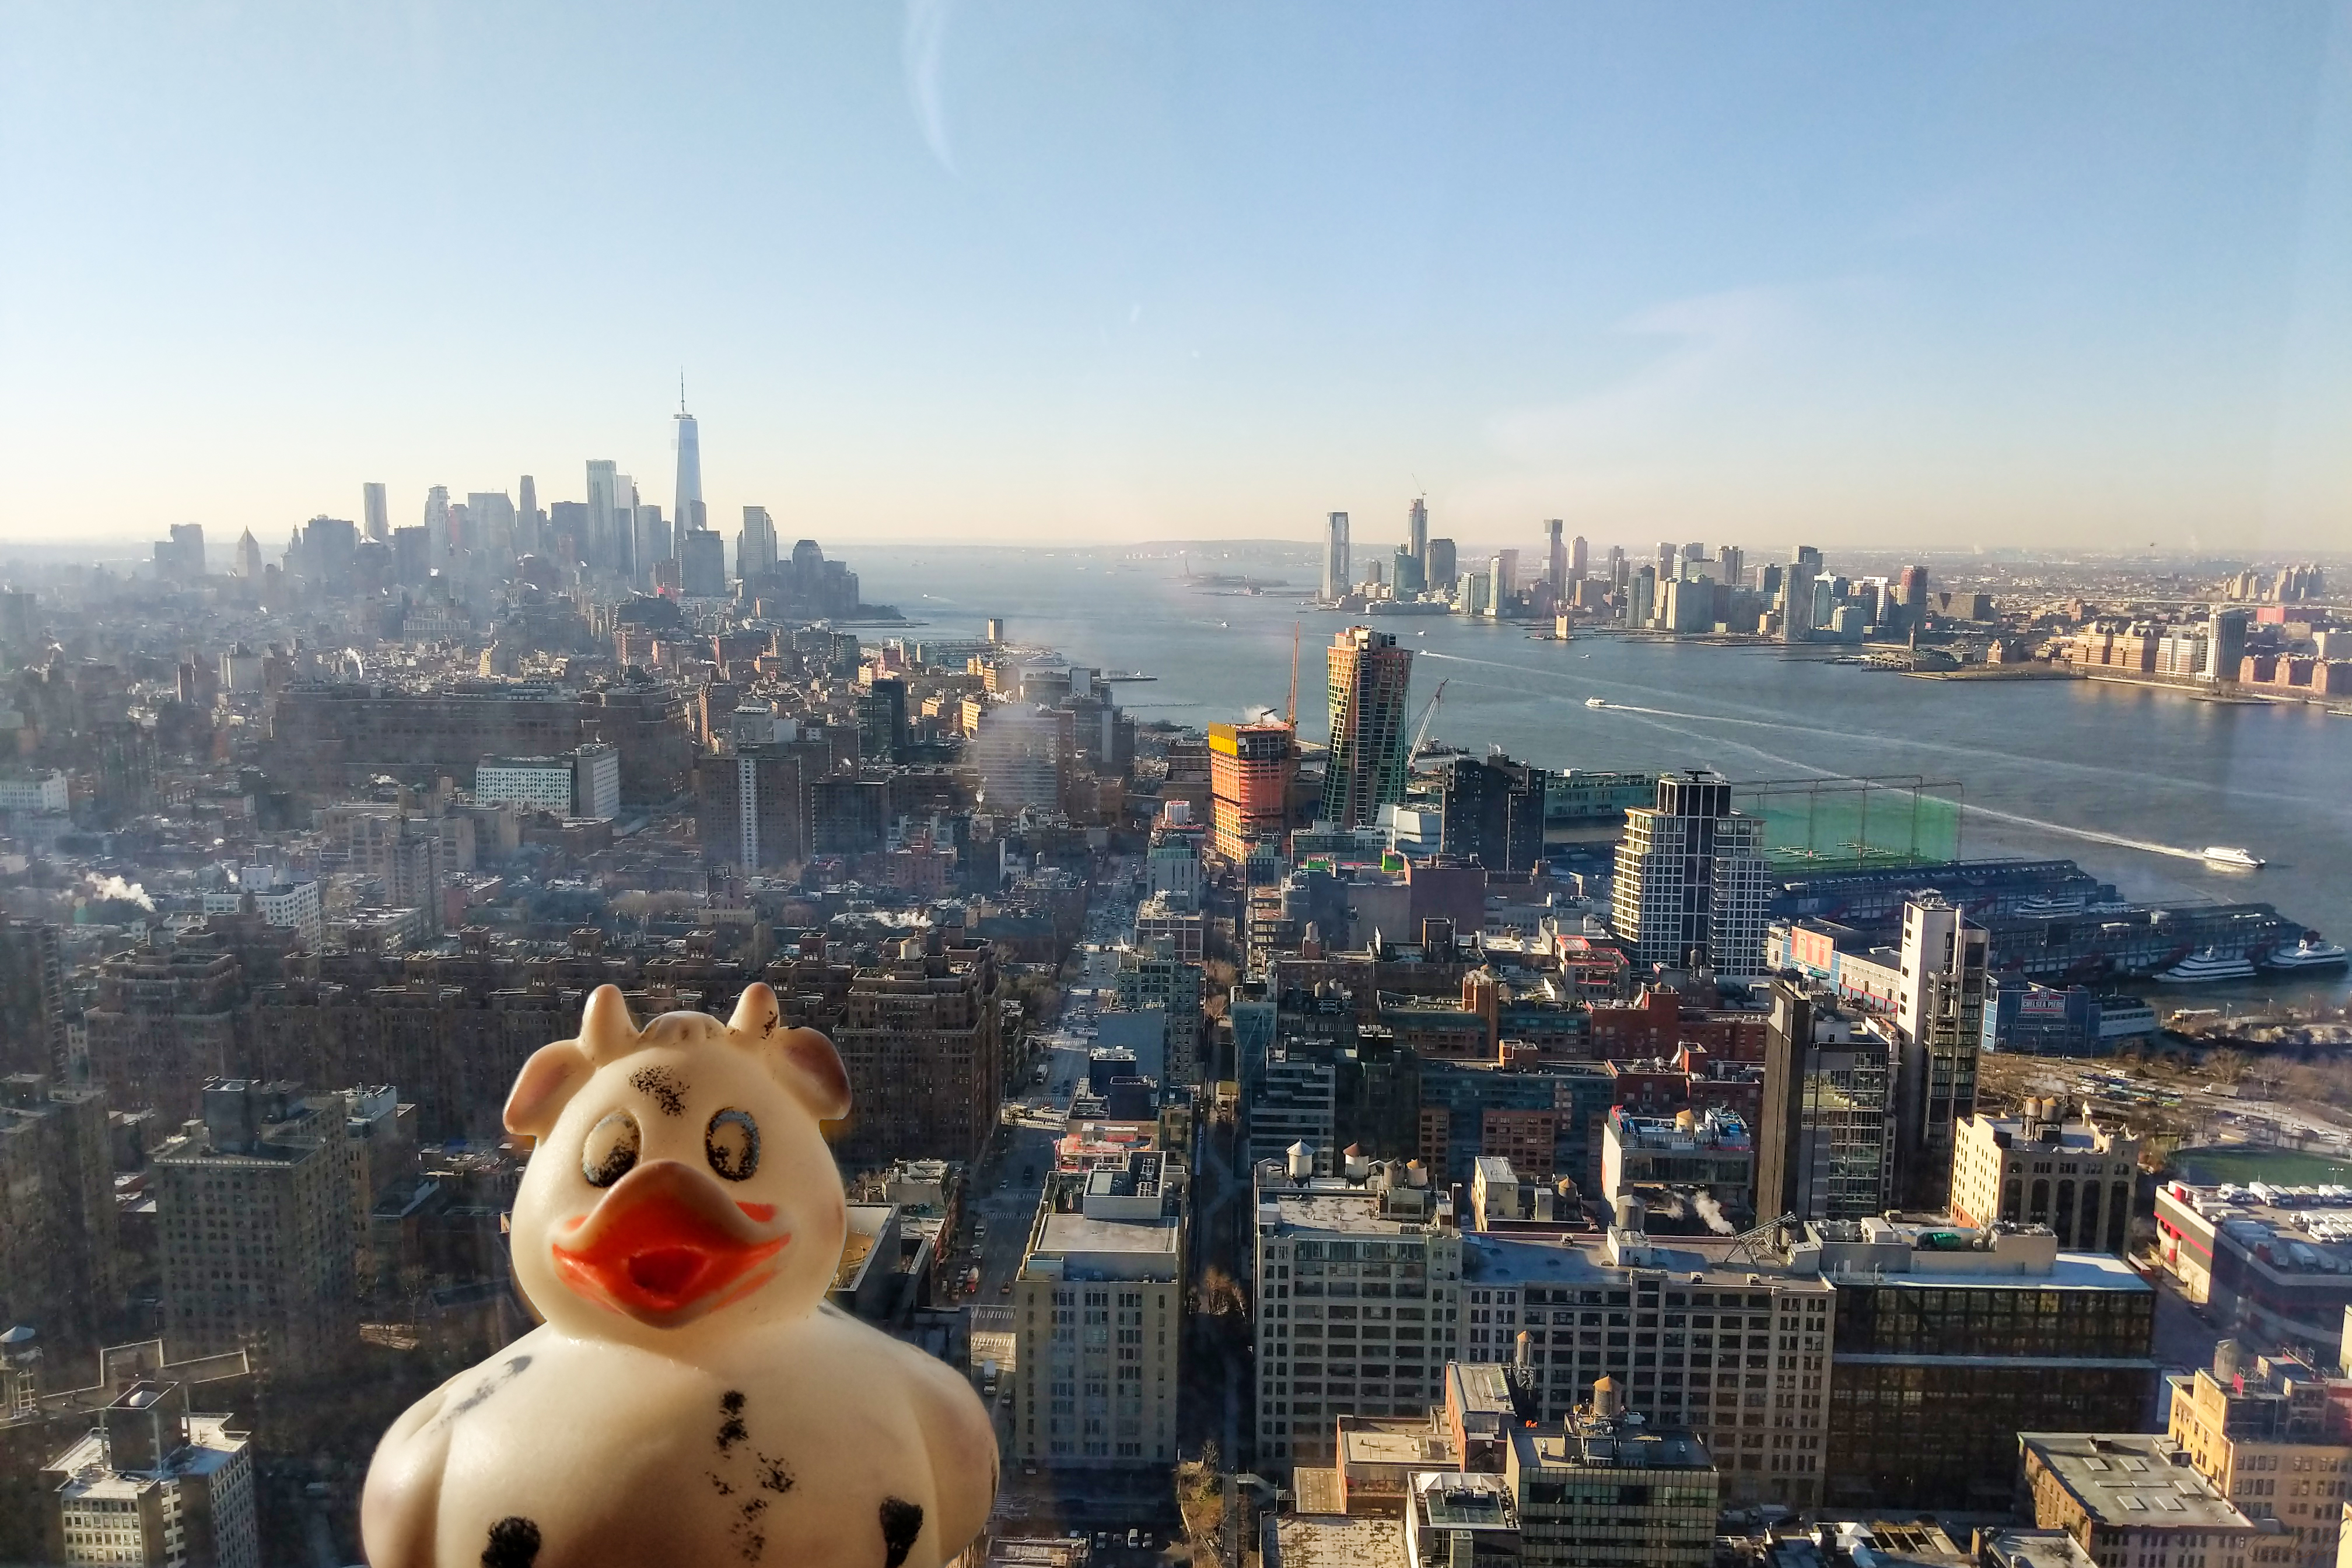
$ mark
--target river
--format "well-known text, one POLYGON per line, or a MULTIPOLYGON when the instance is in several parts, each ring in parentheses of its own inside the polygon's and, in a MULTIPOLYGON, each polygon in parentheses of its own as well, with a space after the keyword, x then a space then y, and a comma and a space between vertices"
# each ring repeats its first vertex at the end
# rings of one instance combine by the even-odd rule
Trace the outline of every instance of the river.
MULTIPOLYGON (((1661 769, 1713 766, 1736 780, 1914 773, 1958 784, 1964 857, 2068 856, 2136 900, 2261 900, 2339 941, 2352 940, 2352 721, 2303 706, 2215 704, 2171 691, 2083 681, 1958 682, 1915 679, 1778 650, 1594 636, 1551 643, 1517 626, 1434 616, 1372 619, 1414 649, 1414 714, 1442 678, 1448 685, 1432 734, 1479 752, 1495 744, 1518 759, 1556 768, 1661 769), (2243 845, 2270 863, 2258 873, 2210 868, 2197 853, 2209 844, 2243 845)), ((1295 624, 1298 625, 1301 733, 1317 740, 1327 728, 1322 648, 1355 617, 1306 608, 1295 592, 1252 596, 1188 584, 1173 561, 1122 559, 1117 552, 938 546, 858 549, 853 561, 869 602, 890 602, 938 636, 978 636, 985 616, 1005 616, 1012 642, 1055 648, 1076 663, 1157 677, 1118 688, 1122 708, 1195 727, 1285 702, 1295 624)), ((2352 983, 2340 972, 2323 979, 2198 988, 2200 1002, 2345 1001, 2352 983)), ((1294 564, 1277 574, 1304 587, 1309 574, 1294 564)))

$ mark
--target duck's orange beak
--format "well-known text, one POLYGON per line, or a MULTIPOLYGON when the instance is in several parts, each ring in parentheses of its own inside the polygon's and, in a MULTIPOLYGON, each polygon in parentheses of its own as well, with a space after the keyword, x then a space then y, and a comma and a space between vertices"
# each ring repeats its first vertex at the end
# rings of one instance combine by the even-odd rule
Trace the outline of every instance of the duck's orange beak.
POLYGON ((711 1179, 682 1162, 665 1160, 640 1164, 612 1187, 568 1239, 552 1244, 552 1257, 558 1275, 574 1293, 654 1327, 669 1328, 689 1322, 751 1292, 772 1277, 773 1269, 761 1268, 790 1242, 790 1235, 770 1235, 745 1206, 729 1200, 711 1179))

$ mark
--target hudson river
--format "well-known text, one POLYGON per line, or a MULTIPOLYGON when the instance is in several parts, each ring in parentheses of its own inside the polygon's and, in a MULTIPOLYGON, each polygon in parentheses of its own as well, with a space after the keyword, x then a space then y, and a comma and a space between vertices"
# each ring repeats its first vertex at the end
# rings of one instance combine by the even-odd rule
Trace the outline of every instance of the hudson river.
MULTIPOLYGON (((1531 763, 1601 770, 1716 767, 1736 781, 1915 773, 1958 784, 1963 857, 2069 856, 2134 900, 2259 901, 2352 945, 2352 720, 2298 706, 2215 704, 2175 692, 2082 681, 1945 682, 1916 679, 1758 648, 1582 636, 1564 644, 1532 638, 1524 627, 1444 616, 1397 616, 1369 620, 1414 650, 1413 715, 1442 679, 1448 683, 1432 734, 1478 753, 1491 744, 1531 763), (2210 868, 2197 852, 2214 844, 2243 846, 2270 863, 2258 873, 2210 868)), ((1299 715, 1303 736, 1318 740, 1327 726, 1322 647, 1356 617, 1303 608, 1304 568, 1249 567, 1298 586, 1251 596, 1187 585, 1173 561, 1121 561, 1109 552, 860 547, 854 559, 867 601, 893 603, 923 626, 908 635, 977 636, 986 616, 1003 616, 1013 644, 1055 648, 1075 663, 1157 677, 1117 688, 1123 709, 1194 727, 1284 704, 1295 622, 1300 626, 1299 715)), ((2352 984, 2339 971, 2323 980, 2162 991, 2177 1000, 2344 999, 2352 984)), ((1202 552, 1196 570, 1240 571, 1202 552)))

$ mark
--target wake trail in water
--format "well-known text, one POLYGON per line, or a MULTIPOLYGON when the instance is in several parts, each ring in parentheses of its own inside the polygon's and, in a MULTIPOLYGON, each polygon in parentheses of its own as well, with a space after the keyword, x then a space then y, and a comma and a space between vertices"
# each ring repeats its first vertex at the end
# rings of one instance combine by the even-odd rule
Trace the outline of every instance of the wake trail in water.
MULTIPOLYGON (((1996 762, 2007 767, 2103 780, 2114 776, 2111 767, 2044 755, 1988 752, 1984 749, 1883 731, 1854 731, 1806 721, 1771 708, 1759 710, 1778 716, 1767 719, 1645 707, 1610 700, 1601 710, 1636 713, 1700 723, 1768 729, 1793 736, 1814 735, 1853 747, 1875 747, 1954 757, 1979 764, 1996 762)), ((1618 689, 1671 700, 1683 693, 1580 671, 1560 671, 1426 649, 1420 657, 1475 665, 1510 672, 1538 681, 1578 682, 1585 689, 1618 689)), ((2190 791, 2228 799, 2232 793, 2228 785, 2202 779, 2175 775, 2147 780, 2158 788, 2190 791)), ((2342 799, 2281 795, 2272 797, 2280 803, 2308 806, 2333 815, 2348 815, 2342 799)), ((1547 700, 1581 703, 1581 699, 1531 689, 1488 685, 1487 689, 1509 690, 1547 700)))
POLYGON ((2032 828, 2040 831, 2201 863, 2204 857, 2197 851, 2098 830, 2073 826, 1966 803, 1957 803, 1964 812, 2032 828))
MULTIPOLYGON (((2201 863, 2204 856, 2198 851, 2094 829, 2079 827, 1958 801, 1952 803, 1964 812, 2045 833, 2201 863)), ((1825 778, 1841 777, 1829 770, 1773 753, 1746 743, 1715 737, 1661 721, 1655 710, 1612 703, 1606 710, 1625 713, 1652 727, 1697 742, 1748 752, 1771 763, 1825 778)))

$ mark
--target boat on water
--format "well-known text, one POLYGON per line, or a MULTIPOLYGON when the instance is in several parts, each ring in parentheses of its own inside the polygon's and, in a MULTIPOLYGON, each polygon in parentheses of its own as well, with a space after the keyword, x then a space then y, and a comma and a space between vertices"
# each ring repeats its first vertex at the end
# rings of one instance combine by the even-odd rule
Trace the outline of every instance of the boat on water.
POLYGON ((2244 868, 2261 868, 2266 862, 2245 848, 2227 846, 2208 846, 2201 852, 2202 858, 2208 864, 2244 868))
POLYGON ((2016 914, 2021 918, 2063 918, 2082 915, 2087 910, 2088 901, 2084 895, 2033 895, 2021 900, 2016 907, 2016 914))
POLYGON ((2154 974, 2152 978, 2159 984, 2199 984, 2254 978, 2256 973, 2253 964, 2243 956, 2224 956, 2215 948, 2208 947, 2154 974))
POLYGON ((1605 709, 1608 705, 1605 700, 1595 695, 1585 700, 1584 705, 1590 709, 1605 709))
POLYGON ((2273 970, 2299 970, 2342 966, 2352 957, 2343 946, 2306 936, 2291 947, 2284 947, 2273 950, 2262 960, 2263 967, 2273 970))

